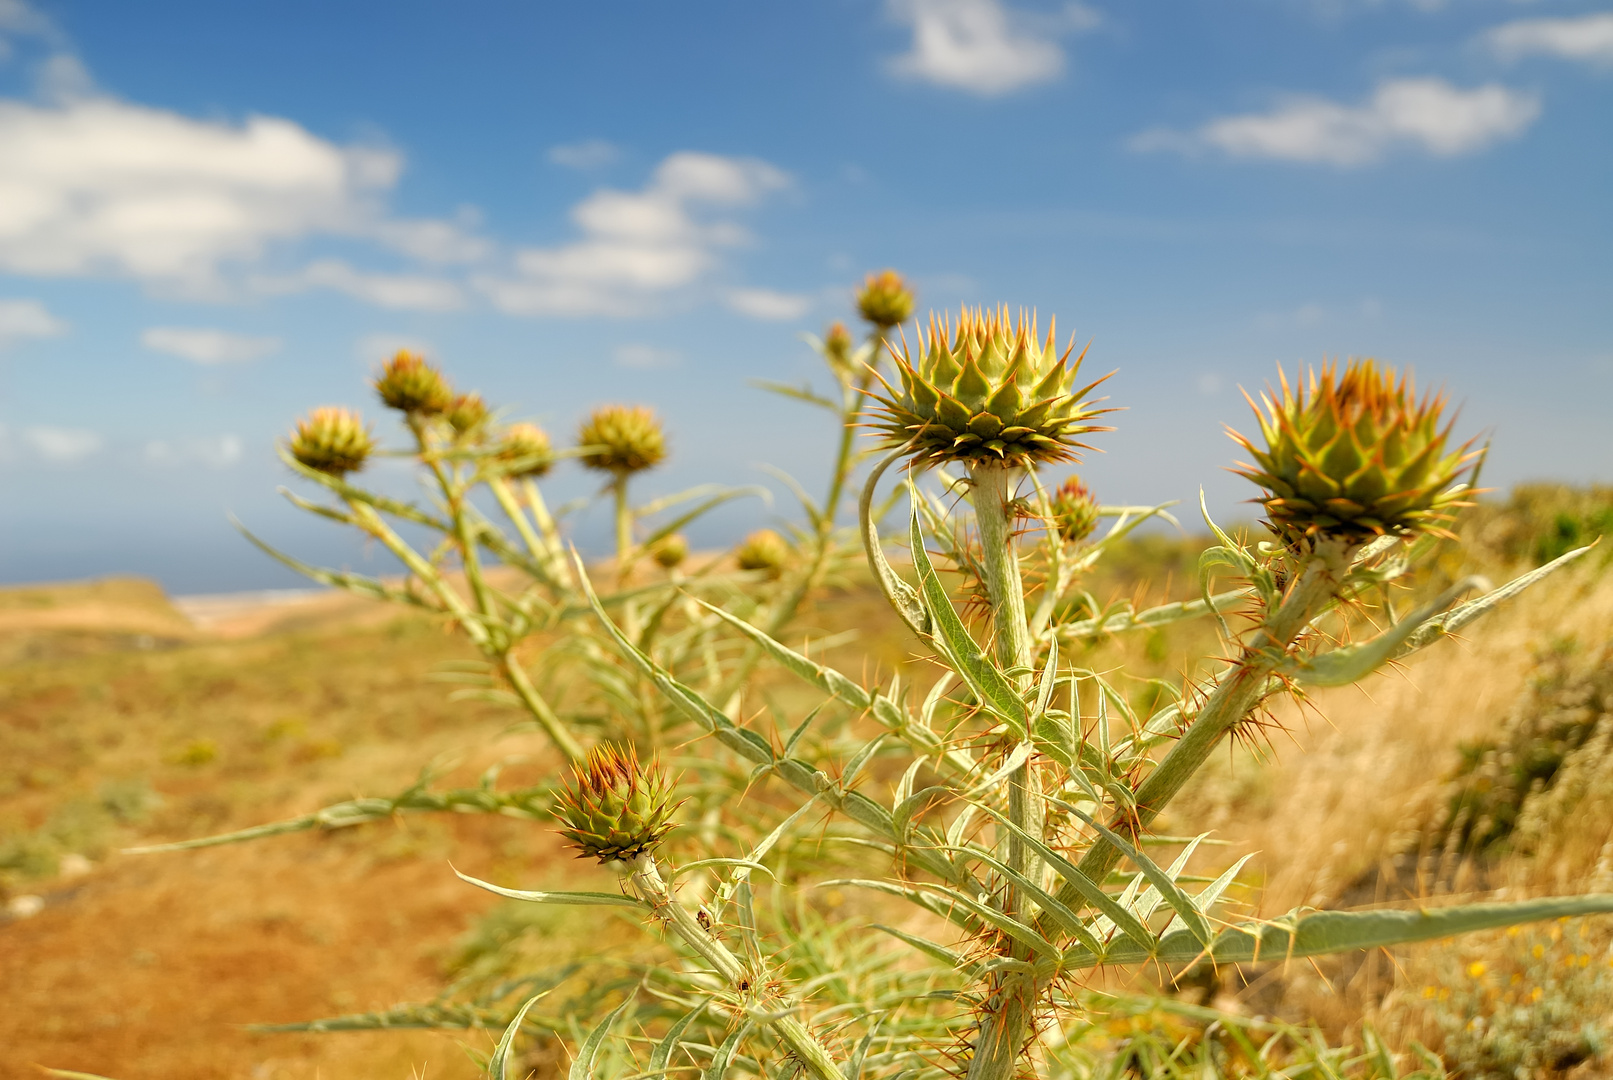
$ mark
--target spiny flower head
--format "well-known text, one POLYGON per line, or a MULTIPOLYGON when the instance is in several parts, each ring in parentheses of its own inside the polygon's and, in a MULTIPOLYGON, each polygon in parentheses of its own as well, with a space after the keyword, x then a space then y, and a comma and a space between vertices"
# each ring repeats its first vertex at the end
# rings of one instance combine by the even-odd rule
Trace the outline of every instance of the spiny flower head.
POLYGON ((490 409, 480 394, 473 392, 457 395, 452 401, 445 413, 445 418, 458 436, 463 437, 481 429, 490 417, 490 409))
POLYGON ((313 410, 299 421, 290 438, 288 448, 293 457, 304 466, 338 477, 361 469, 374 448, 374 442, 359 413, 340 407, 321 407, 313 410))
POLYGON ((852 356, 854 349, 854 342, 848 330, 842 322, 836 321, 828 329, 822 341, 823 353, 826 360, 834 371, 843 377, 852 370, 852 356))
POLYGON ((855 299, 859 313, 866 321, 885 332, 905 322, 912 314, 915 302, 913 294, 902 277, 893 270, 888 269, 880 273, 869 275, 855 299))
POLYGON ((627 474, 651 468, 664 460, 667 454, 664 434, 660 422, 652 410, 640 406, 606 405, 595 409, 578 431, 578 445, 593 450, 582 460, 587 467, 620 474, 627 474))
POLYGON ((1309 372, 1308 379, 1293 387, 1279 370, 1280 393, 1269 386, 1258 405, 1250 398, 1266 446, 1262 449, 1229 427, 1229 433, 1256 461, 1234 471, 1266 489, 1261 501, 1271 529, 1291 545, 1325 537, 1356 543, 1384 534, 1446 533, 1441 524, 1451 519, 1450 509, 1464 504, 1457 481, 1473 460, 1467 444, 1448 450, 1452 425, 1441 423, 1446 401, 1443 395, 1417 396, 1410 372, 1398 377, 1394 369, 1370 358, 1349 361, 1342 371, 1331 362, 1309 372))
POLYGON ((532 423, 516 423, 505 428, 501 434, 497 452, 498 459, 507 466, 510 475, 536 478, 546 475, 552 467, 554 458, 549 437, 542 429, 532 423))
POLYGON ((1099 504, 1078 476, 1071 475, 1055 490, 1050 499, 1054 525, 1063 541, 1076 544, 1091 535, 1097 526, 1099 504))
POLYGON ((769 577, 778 578, 789 558, 790 549, 786 540, 774 530, 764 529, 749 534, 737 550, 735 556, 738 569, 752 571, 766 571, 769 577))
POLYGON ((1085 398, 1101 379, 1077 389, 1076 380, 1085 352, 1071 360, 1073 341, 1062 354, 1056 350, 1052 324, 1045 342, 1040 342, 1034 315, 1012 319, 1005 306, 993 312, 963 309, 955 324, 932 315, 929 330, 915 355, 904 338, 900 352, 888 344, 901 383, 898 390, 882 380, 884 391, 873 394, 878 407, 873 427, 883 433, 886 448, 908 447, 915 466, 992 462, 1020 466, 1076 460, 1079 450, 1091 448, 1078 440, 1084 434, 1111 429, 1088 422, 1103 411, 1085 398))
POLYGON ((655 846, 675 826, 670 817, 678 805, 673 801, 676 783, 657 759, 642 765, 630 750, 603 742, 595 746, 574 770, 574 784, 560 789, 554 811, 563 824, 559 833, 580 850, 580 857, 593 857, 602 862, 631 859, 655 846))
POLYGON ((385 405, 411 415, 433 416, 443 413, 453 404, 453 393, 447 381, 440 371, 420 356, 407 350, 401 350, 383 364, 381 372, 374 381, 374 387, 385 405))
POLYGON ((655 562, 663 568, 669 570, 678 566, 688 557, 688 541, 680 534, 672 534, 661 539, 651 546, 650 553, 655 562))

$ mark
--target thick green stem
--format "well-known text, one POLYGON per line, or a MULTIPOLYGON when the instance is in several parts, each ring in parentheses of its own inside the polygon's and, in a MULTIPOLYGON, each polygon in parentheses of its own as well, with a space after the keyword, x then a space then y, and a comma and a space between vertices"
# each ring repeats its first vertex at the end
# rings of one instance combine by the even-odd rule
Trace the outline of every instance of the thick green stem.
POLYGON ((616 565, 618 585, 625 584, 631 568, 631 554, 633 545, 632 530, 633 515, 628 500, 628 473, 619 471, 612 480, 611 487, 613 497, 616 552, 616 565))
MULTIPOLYGON (((970 498, 980 536, 986 589, 992 610, 998 665, 1015 672, 1015 680, 1022 693, 1029 688, 1035 648, 1028 628, 1011 505, 1022 471, 987 462, 971 468, 970 498)), ((979 1026, 968 1075, 971 1080, 1007 1080, 1015 1074, 1020 1051, 1032 1025, 1039 986, 1021 972, 1007 972, 996 976, 979 1026)), ((1034 836, 1041 834, 1041 814, 1034 767, 1029 760, 1010 775, 1008 782, 1008 816, 1015 826, 1034 836)), ((1007 837, 1007 862, 1015 871, 1035 879, 1040 871, 1032 865, 1031 853, 1017 834, 1007 837)), ((1016 886, 1008 885, 1003 906, 1007 914, 1023 917, 1029 903, 1016 886)), ((1007 950, 1011 958, 1030 960, 1027 948, 1014 942, 1007 950)))
MULTIPOLYGON (((748 972, 744 963, 680 904, 674 898, 668 885, 661 875, 652 855, 645 853, 633 860, 631 878, 634 888, 660 918, 729 985, 736 998, 743 999, 751 995, 753 986, 764 979, 762 972, 748 972)), ((819 1080, 845 1080, 844 1074, 823 1045, 800 1020, 791 1015, 779 1015, 779 1001, 768 1001, 768 1008, 747 1008, 752 1018, 769 1026, 809 1074, 819 1080)), ((795 1003, 787 999, 785 1008, 795 1003)))
POLYGON ((507 652, 498 657, 502 673, 527 710, 539 724, 556 747, 572 762, 582 761, 586 753, 570 731, 532 684, 525 671, 511 654, 507 652))

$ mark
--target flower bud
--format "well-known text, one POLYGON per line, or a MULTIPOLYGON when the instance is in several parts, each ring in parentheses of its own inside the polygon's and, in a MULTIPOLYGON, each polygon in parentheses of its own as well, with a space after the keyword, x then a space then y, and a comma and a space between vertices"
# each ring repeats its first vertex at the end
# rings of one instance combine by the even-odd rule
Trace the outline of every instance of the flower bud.
POLYGON ((537 478, 546 475, 552 467, 554 459, 550 441, 546 433, 538 426, 528 423, 517 423, 509 426, 503 430, 498 444, 497 457, 507 468, 511 476, 537 478))
POLYGON ((1264 450, 1230 428, 1229 433, 1256 461, 1235 471, 1266 489, 1262 499, 1270 528, 1291 545, 1329 538, 1356 544, 1383 534, 1408 535, 1424 532, 1447 535, 1441 524, 1452 519, 1450 510, 1463 504, 1457 482, 1473 460, 1466 444, 1447 451, 1451 427, 1441 423, 1446 398, 1429 394, 1418 400, 1410 374, 1398 377, 1394 369, 1370 359, 1350 360, 1341 373, 1334 363, 1310 371, 1308 379, 1292 388, 1279 370, 1280 392, 1270 388, 1260 396, 1265 412, 1252 402, 1265 444, 1264 450))
POLYGON ((680 534, 673 534, 663 538, 651 547, 650 553, 655 562, 663 568, 670 570, 678 566, 688 557, 688 545, 686 539, 680 534))
POLYGON ((385 405, 411 415, 431 416, 441 414, 453 404, 453 394, 447 381, 438 369, 431 365, 422 357, 407 350, 401 350, 384 363, 381 372, 374 381, 374 387, 385 405))
POLYGON ((676 808, 674 780, 656 759, 642 765, 630 751, 610 744, 595 745, 582 764, 574 768, 574 785, 560 789, 554 812, 563 824, 559 832, 586 857, 596 857, 601 863, 631 859, 657 845, 674 826, 670 818, 676 808))
POLYGON ((750 571, 765 571, 770 578, 780 577, 790 555, 789 545, 776 531, 764 529, 750 534, 738 548, 735 557, 739 569, 750 571))
POLYGON ((591 451, 582 461, 588 467, 623 475, 646 470, 660 463, 666 456, 665 438, 659 421, 652 410, 644 407, 617 405, 606 405, 595 409, 578 431, 578 445, 591 451))
POLYGON ((1054 525, 1062 539, 1069 543, 1078 543, 1091 535, 1097 526, 1099 505, 1097 501, 1077 476, 1070 476, 1056 489, 1050 500, 1054 525))
POLYGON ((837 375, 844 376, 852 370, 853 339, 843 323, 836 320, 828 329, 823 339, 823 352, 826 360, 837 375))
POLYGON ((338 477, 361 469, 374 448, 374 442, 359 413, 338 407, 323 407, 315 409, 299 422, 289 441, 289 451, 297 461, 306 467, 338 477))
POLYGON ((914 307, 914 296, 902 277, 893 270, 886 270, 876 275, 870 273, 856 298, 857 309, 864 319, 882 331, 886 331, 906 321, 912 314, 914 307))
POLYGON ((1071 358, 1073 343, 1061 353, 1056 348, 1052 325, 1045 341, 1039 339, 1035 317, 1012 319, 1006 307, 992 313, 962 309, 955 326, 932 316, 929 331, 912 351, 904 340, 900 354, 893 350, 900 387, 885 386, 874 394, 877 409, 872 426, 882 432, 884 447, 908 449, 918 467, 954 462, 971 467, 981 462, 1016 467, 1073 460, 1085 446, 1080 436, 1110 429, 1089 423, 1103 411, 1084 398, 1102 379, 1081 387, 1076 382, 1084 354, 1071 358))
POLYGON ((481 429, 490 416, 490 410, 480 394, 470 391, 454 398, 445 414, 445 418, 458 436, 463 437, 481 429))

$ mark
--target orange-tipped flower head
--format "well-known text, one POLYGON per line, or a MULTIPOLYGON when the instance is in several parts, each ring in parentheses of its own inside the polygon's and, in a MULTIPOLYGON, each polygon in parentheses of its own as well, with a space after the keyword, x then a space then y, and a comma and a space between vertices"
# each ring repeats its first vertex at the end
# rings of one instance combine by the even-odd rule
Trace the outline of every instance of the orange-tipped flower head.
POLYGON ((870 274, 855 299, 859 313, 864 319, 882 331, 887 331, 905 322, 912 314, 915 302, 913 294, 899 273, 888 269, 878 274, 870 274))
POLYGON ((359 413, 338 407, 321 407, 314 410, 300 420, 290 438, 288 448, 293 457, 304 466, 338 477, 361 469, 374 448, 373 440, 359 413))
POLYGON ((1079 436, 1111 429, 1089 423, 1104 411, 1086 397, 1101 379, 1077 389, 1076 380, 1085 352, 1071 360, 1073 344, 1057 352, 1052 325, 1045 341, 1040 340, 1034 315, 1013 320, 1005 307, 993 312, 962 310, 955 325, 934 316, 916 354, 903 340, 901 351, 889 345, 901 386, 873 393, 878 406, 873 426, 882 433, 885 447, 908 447, 915 465, 998 463, 1019 466, 1077 460, 1079 450, 1090 449, 1079 436))
POLYGON ((472 392, 455 396, 444 416, 457 435, 462 438, 473 433, 480 431, 490 417, 490 410, 480 394, 472 392))
POLYGON ((1078 543, 1091 535, 1097 526, 1099 505, 1097 501, 1078 477, 1072 475, 1057 488, 1051 497, 1053 523, 1061 538, 1067 543, 1078 543))
POLYGON ((511 476, 537 478, 546 475, 553 465, 554 457, 549 438, 541 428, 531 423, 517 423, 509 426, 502 431, 498 446, 497 457, 511 476))
POLYGON ((771 529, 762 529, 749 534, 737 550, 735 557, 739 569, 750 571, 765 571, 770 578, 780 577, 789 558, 790 550, 788 543, 781 535, 771 529))
POLYGON ((650 553, 655 562, 663 568, 669 570, 678 566, 688 557, 688 541, 680 534, 673 534, 663 538, 651 546, 650 553))
POLYGON ((627 474, 649 469, 664 460, 667 454, 664 434, 660 422, 652 410, 644 407, 617 405, 606 405, 595 409, 579 430, 577 441, 588 453, 582 460, 587 467, 620 474, 627 474))
POLYGON ((642 765, 631 751, 611 744, 596 744, 583 763, 574 769, 574 786, 561 788, 554 811, 563 824, 559 833, 580 850, 580 857, 593 857, 602 862, 631 859, 657 845, 673 827, 675 781, 656 759, 642 765))
POLYGON ((1261 499, 1271 529, 1291 545, 1325 537, 1356 543, 1384 534, 1442 533, 1452 508, 1463 505, 1457 481, 1474 461, 1467 444, 1447 450, 1452 427, 1441 422, 1446 402, 1442 394, 1417 397, 1410 373, 1398 377, 1394 369, 1369 358, 1349 361, 1341 372, 1335 364, 1325 364, 1293 388, 1279 371, 1280 391, 1268 387, 1258 406, 1251 399, 1265 444, 1263 449, 1232 429, 1228 432, 1256 461, 1235 471, 1266 489, 1261 499))
POLYGON ((401 350, 384 363, 381 371, 374 381, 374 387, 385 405, 411 415, 431 416, 443 413, 453 404, 454 396, 447 381, 440 371, 422 357, 407 350, 401 350))

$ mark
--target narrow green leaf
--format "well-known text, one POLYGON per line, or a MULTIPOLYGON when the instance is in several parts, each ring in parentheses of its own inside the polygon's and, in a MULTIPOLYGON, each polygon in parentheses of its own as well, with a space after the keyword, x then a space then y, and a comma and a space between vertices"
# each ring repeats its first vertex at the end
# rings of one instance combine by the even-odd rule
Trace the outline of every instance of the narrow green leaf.
POLYGON ((930 637, 983 706, 1004 720, 1014 725, 1017 734, 1024 736, 1028 728, 1028 716, 1025 703, 1013 685, 987 657, 969 633, 954 607, 927 554, 919 516, 915 509, 910 525, 910 540, 913 560, 920 584, 920 594, 934 631, 930 637))
POLYGON ((610 1029, 621 1015, 625 1011, 633 1004, 633 998, 629 996, 587 1036, 571 1065, 568 1075, 568 1080, 593 1080, 594 1069, 599 1050, 610 1029))
POLYGON ((1343 686, 1357 681, 1383 664, 1418 630, 1445 609, 1460 594, 1476 587, 1483 587, 1483 578, 1469 577, 1457 583, 1391 627, 1366 642, 1335 648, 1309 661, 1296 661, 1285 666, 1282 670, 1303 684, 1322 686, 1343 686))
POLYGON ((552 991, 544 990, 526 1000, 505 1029, 488 1064, 487 1073, 491 1080, 508 1080, 508 1062, 514 1041, 531 1007, 552 991))
POLYGON ((976 804, 1013 833, 1053 868, 1060 878, 1071 886, 1093 907, 1111 920, 1120 931, 1145 951, 1154 947, 1158 941, 1147 928, 1067 859, 990 807, 982 804, 976 804))
POLYGON ((1206 944, 1212 939, 1213 933, 1203 915, 1163 868, 1123 838, 1080 810, 1058 800, 1051 800, 1080 818, 1106 839, 1139 868, 1147 879, 1182 920, 1187 929, 1201 942, 1206 944))
POLYGON ((973 859, 986 863, 1039 904, 1066 933, 1075 938, 1085 947, 1095 952, 1101 951, 1101 945, 1089 932, 1078 915, 1055 897, 1025 876, 981 849, 964 847, 957 849, 973 859))
POLYGON ((1155 960, 1171 963, 1189 963, 1203 958, 1218 963, 1276 961, 1396 945, 1556 918, 1613 913, 1613 894, 1592 894, 1506 903, 1484 903, 1431 909, 1296 913, 1264 923, 1245 923, 1222 930, 1207 949, 1191 932, 1184 930, 1167 935, 1152 951, 1124 943, 1113 944, 1102 959, 1074 950, 1066 954, 1067 966, 1082 967, 1104 964, 1129 964, 1155 960))
POLYGON ((906 453, 906 448, 898 448, 891 451, 874 466, 859 497, 859 526, 869 564, 882 591, 900 618, 916 634, 922 637, 929 633, 929 619, 918 593, 895 573, 884 553, 879 537, 878 518, 873 514, 872 502, 879 481, 886 470, 906 453))
POLYGON ((617 893, 591 892, 549 892, 506 889, 464 874, 456 869, 452 870, 461 880, 490 892, 512 899, 531 902, 564 905, 595 906, 620 906, 640 908, 644 906, 642 901, 617 893))
POLYGON ((1519 576, 1501 587, 1457 606, 1442 616, 1429 621, 1407 640, 1400 655, 1404 655, 1422 648, 1443 636, 1455 633, 1463 627, 1487 613, 1500 603, 1515 596, 1584 555, 1597 545, 1593 544, 1572 550, 1533 571, 1519 576))
POLYGON ((958 971, 971 978, 974 977, 980 966, 977 962, 970 961, 953 950, 927 939, 887 925, 875 923, 872 927, 897 938, 916 950, 936 960, 945 966, 958 971))
POLYGON ((675 1051, 684 1032, 700 1017, 711 1002, 710 998, 704 999, 691 1010, 674 1023, 663 1038, 653 1049, 649 1061, 648 1071, 650 1075, 663 1074, 668 1070, 672 1055, 675 1051))
POLYGON ((743 868, 746 872, 752 870, 759 870, 773 877, 772 871, 762 864, 748 859, 719 857, 713 857, 698 860, 671 868, 668 877, 675 877, 699 869, 716 866, 743 868))
MULTIPOLYGON (((702 1074, 702 1080, 724 1080, 733 1057, 742 1038, 748 1034, 752 1024, 746 1023, 732 1032, 716 1050, 708 1067, 702 1074)), ((575 1076, 571 1080, 578 1080, 575 1076)))

